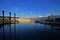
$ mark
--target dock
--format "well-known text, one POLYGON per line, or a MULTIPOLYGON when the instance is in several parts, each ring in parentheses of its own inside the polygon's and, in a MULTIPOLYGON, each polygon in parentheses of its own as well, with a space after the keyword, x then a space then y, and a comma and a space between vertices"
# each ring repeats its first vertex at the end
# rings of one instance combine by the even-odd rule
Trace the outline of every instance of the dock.
POLYGON ((35 21, 35 23, 45 24, 48 25, 59 26, 60 26, 60 23, 58 22, 47 22, 35 21))

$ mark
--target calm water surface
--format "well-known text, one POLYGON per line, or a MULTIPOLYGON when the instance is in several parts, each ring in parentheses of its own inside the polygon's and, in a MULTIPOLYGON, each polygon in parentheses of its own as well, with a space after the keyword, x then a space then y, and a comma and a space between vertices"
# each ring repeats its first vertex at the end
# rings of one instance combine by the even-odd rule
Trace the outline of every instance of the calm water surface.
MULTIPOLYGON (((9 25, 4 25, 4 38, 5 40, 9 40, 10 39, 10 27, 11 27, 11 40, 15 40, 15 38, 16 38, 16 40, 40 40, 40 39, 48 39, 49 38, 49 39, 56 39, 56 38, 60 38, 58 36, 60 36, 60 27, 59 26, 44 25, 44 24, 40 24, 40 23, 34 23, 34 22, 30 22, 30 23, 19 23, 19 24, 11 24, 11 25, 10 24, 9 25), (15 36, 16 36, 16 37, 15 36)), ((0 40, 2 40, 2 34, 3 34, 3 30, 2 29, 3 29, 3 26, 0 27, 0 40)))

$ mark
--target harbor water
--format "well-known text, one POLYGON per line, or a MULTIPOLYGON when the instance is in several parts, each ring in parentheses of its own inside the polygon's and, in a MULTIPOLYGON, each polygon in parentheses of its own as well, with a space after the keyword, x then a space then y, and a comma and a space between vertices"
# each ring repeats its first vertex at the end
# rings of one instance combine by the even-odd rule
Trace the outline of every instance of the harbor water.
POLYGON ((25 23, 21 23, 13 24, 9 24, 2 26, 0 26, 0 40, 2 40, 3 38, 3 28, 4 26, 4 40, 39 40, 42 39, 42 40, 45 39, 49 39, 47 40, 52 39, 60 38, 57 36, 60 36, 60 27, 58 26, 47 25, 33 22, 26 23, 25 21, 25 23), (11 35, 11 39, 10 38, 11 35), (11 31, 11 34, 10 33, 11 31))

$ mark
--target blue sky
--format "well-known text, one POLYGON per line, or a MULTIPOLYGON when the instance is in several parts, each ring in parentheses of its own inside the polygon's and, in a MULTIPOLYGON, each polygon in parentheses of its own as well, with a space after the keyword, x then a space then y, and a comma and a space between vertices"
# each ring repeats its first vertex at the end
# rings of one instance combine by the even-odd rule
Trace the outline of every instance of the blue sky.
POLYGON ((38 16, 44 16, 52 14, 58 14, 59 16, 60 12, 60 0, 0 0, 0 15, 2 15, 1 11, 4 10, 5 11, 5 15, 7 15, 8 17, 10 11, 12 13, 12 17, 15 12, 17 16, 20 17, 24 16, 25 17, 38 16))

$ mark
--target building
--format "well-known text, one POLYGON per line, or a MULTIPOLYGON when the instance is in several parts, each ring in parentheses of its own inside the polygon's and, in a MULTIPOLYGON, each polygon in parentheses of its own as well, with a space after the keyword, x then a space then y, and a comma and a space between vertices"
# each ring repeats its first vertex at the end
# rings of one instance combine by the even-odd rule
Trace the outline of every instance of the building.
POLYGON ((54 22, 60 22, 60 15, 51 15, 50 17, 49 15, 45 21, 54 22))

